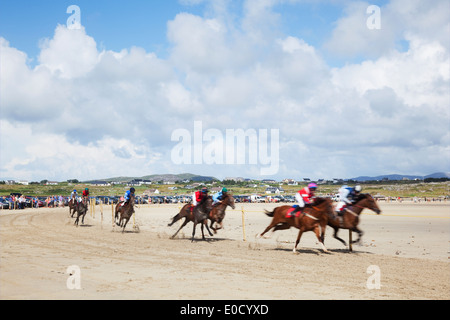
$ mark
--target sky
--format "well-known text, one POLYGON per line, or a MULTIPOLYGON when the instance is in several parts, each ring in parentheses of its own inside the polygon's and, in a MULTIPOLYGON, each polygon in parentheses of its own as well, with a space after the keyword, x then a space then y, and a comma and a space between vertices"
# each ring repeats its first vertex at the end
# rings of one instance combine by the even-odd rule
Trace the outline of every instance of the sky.
POLYGON ((220 178, 239 177, 259 179, 325 179, 383 175, 392 173, 421 175, 450 170, 450 2, 446 0, 421 1, 413 0, 370 1, 322 0, 181 0, 177 1, 105 0, 86 1, 66 0, 0 1, 0 179, 65 181, 69 179, 90 180, 114 177, 186 172, 220 178))

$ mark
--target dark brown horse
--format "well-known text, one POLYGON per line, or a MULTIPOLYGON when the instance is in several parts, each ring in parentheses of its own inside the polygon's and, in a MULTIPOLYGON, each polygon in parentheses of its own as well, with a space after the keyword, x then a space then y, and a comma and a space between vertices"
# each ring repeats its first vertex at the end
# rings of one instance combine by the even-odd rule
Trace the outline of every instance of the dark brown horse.
POLYGON ((88 210, 88 205, 89 201, 87 197, 83 197, 82 201, 76 204, 74 213, 77 212, 77 217, 74 223, 74 224, 78 226, 80 216, 82 216, 82 224, 84 224, 84 218, 88 210))
POLYGON ((334 229, 334 238, 340 241, 345 245, 347 245, 345 241, 337 236, 338 230, 341 229, 348 229, 354 232, 358 232, 358 239, 351 242, 354 243, 360 242, 362 237, 363 233, 358 227, 359 221, 360 220, 359 216, 365 207, 380 215, 381 211, 373 197, 369 194, 360 194, 354 204, 347 208, 344 208, 345 212, 342 216, 333 215, 328 221, 328 225, 334 229))
POLYGON ((213 201, 211 196, 209 196, 201 200, 200 204, 195 207, 194 206, 193 213, 194 218, 193 220, 194 226, 193 224, 193 229, 191 242, 195 241, 194 240, 195 232, 197 224, 201 223, 202 239, 205 240, 204 231, 203 229, 205 225, 210 236, 214 236, 213 235, 209 229, 207 222, 208 217, 213 207, 213 201))
POLYGON ((130 199, 127 204, 122 205, 123 203, 124 202, 120 202, 116 205, 115 212, 115 221, 117 226, 123 227, 122 231, 123 233, 129 220, 135 211, 134 210, 134 205, 135 199, 134 195, 131 195, 130 199))
POLYGON ((171 226, 180 219, 185 218, 184 222, 176 232, 172 235, 171 239, 173 239, 184 226, 191 221, 194 222, 194 226, 193 235, 195 232, 195 228, 198 223, 202 222, 202 234, 204 240, 203 228, 203 224, 205 224, 211 237, 213 235, 209 229, 206 223, 208 222, 206 220, 209 216, 209 214, 212 209, 212 199, 210 195, 201 201, 197 206, 193 207, 193 205, 189 203, 183 206, 179 213, 173 217, 171 222, 167 226, 171 226), (206 218, 204 218, 204 214, 206 214, 206 218), (197 222, 195 221, 197 216, 197 222))
POLYGON ((68 203, 69 209, 69 215, 70 215, 72 219, 76 211, 77 202, 76 198, 72 198, 68 203))
POLYGON ((291 227, 295 227, 299 229, 299 231, 293 251, 295 253, 298 244, 303 233, 309 231, 314 231, 323 251, 328 252, 324 244, 324 238, 325 230, 330 215, 333 215, 333 211, 332 200, 328 198, 316 198, 313 205, 305 207, 302 214, 301 212, 298 217, 287 217, 287 213, 289 209, 292 209, 292 206, 286 205, 275 208, 272 212, 264 211, 268 216, 273 217, 272 221, 268 227, 263 232, 256 236, 261 237, 273 227, 273 231, 289 229, 291 227))
POLYGON ((225 216, 225 211, 227 207, 228 206, 229 206, 233 209, 235 209, 235 205, 234 198, 231 193, 225 193, 222 200, 218 204, 214 205, 208 217, 211 221, 210 228, 215 232, 213 233, 217 233, 217 229, 218 230, 223 228, 223 220, 225 216), (213 225, 215 222, 215 228, 213 225))

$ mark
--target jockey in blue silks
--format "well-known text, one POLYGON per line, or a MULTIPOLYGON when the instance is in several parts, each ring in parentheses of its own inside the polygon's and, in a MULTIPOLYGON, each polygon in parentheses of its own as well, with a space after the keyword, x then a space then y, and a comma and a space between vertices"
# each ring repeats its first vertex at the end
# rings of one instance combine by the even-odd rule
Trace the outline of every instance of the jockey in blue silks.
POLYGON ((132 195, 133 197, 134 195, 135 190, 132 186, 130 189, 131 190, 126 191, 125 195, 124 196, 124 203, 123 201, 122 206, 126 204, 130 201, 132 195))
POLYGON ((214 194, 212 197, 214 205, 222 201, 227 192, 227 190, 226 188, 222 188, 222 190, 214 194))

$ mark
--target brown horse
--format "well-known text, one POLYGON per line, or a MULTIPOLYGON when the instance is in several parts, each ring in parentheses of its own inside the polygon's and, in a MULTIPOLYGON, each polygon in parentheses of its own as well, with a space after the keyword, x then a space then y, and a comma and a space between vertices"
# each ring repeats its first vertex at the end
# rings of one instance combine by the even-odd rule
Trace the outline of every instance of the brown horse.
POLYGON ((342 216, 333 215, 328 221, 328 225, 334 229, 334 238, 340 241, 345 245, 347 245, 345 241, 337 236, 338 230, 341 229, 348 229, 354 232, 358 232, 358 239, 351 242, 354 243, 360 242, 362 237, 363 233, 358 227, 359 221, 359 216, 365 207, 380 215, 381 211, 373 197, 369 194, 360 194, 357 199, 354 205, 344 209, 345 211, 342 216))
MULTIPOLYGON (((184 226, 191 221, 194 222, 194 234, 195 230, 196 224, 198 224, 200 219, 199 218, 203 218, 198 215, 197 223, 195 222, 196 212, 200 210, 202 212, 207 212, 207 219, 209 216, 209 214, 212 208, 212 198, 209 196, 202 200, 199 204, 191 209, 192 205, 189 203, 183 206, 179 213, 174 216, 168 226, 171 226, 180 219, 185 218, 184 222, 180 227, 171 237, 172 240, 184 226)), ((203 233, 203 224, 207 224, 205 219, 202 219, 202 235, 203 233)), ((213 236, 207 225, 206 226, 210 236, 213 236)))
POLYGON ((228 205, 229 206, 234 210, 235 209, 235 205, 234 198, 230 193, 225 193, 223 199, 221 202, 213 206, 213 208, 208 216, 208 217, 211 221, 210 228, 215 232, 213 233, 217 233, 217 229, 218 230, 223 228, 223 220, 225 216, 225 211, 228 205), (215 222, 216 227, 212 227, 215 222))
POLYGON ((135 199, 134 195, 131 195, 130 199, 127 204, 122 205, 123 202, 119 202, 116 206, 115 211, 115 221, 117 226, 123 227, 122 231, 123 233, 129 220, 135 211, 134 210, 134 205, 135 199))
POLYGON ((75 198, 73 198, 68 202, 69 210, 69 215, 70 215, 72 219, 76 211, 77 201, 75 198))
POLYGON ((292 206, 286 205, 275 208, 272 212, 265 212, 268 216, 273 217, 271 224, 257 237, 261 237, 273 227, 273 231, 288 229, 291 227, 295 227, 299 229, 299 231, 293 251, 295 253, 298 244, 303 233, 307 231, 314 231, 323 251, 328 252, 324 244, 324 238, 325 230, 330 215, 333 215, 333 211, 332 200, 328 198, 316 198, 313 205, 305 207, 302 214, 300 213, 298 217, 286 217, 288 210, 292 208, 292 206))
POLYGON ((89 201, 87 197, 83 197, 82 201, 75 205, 75 209, 74 213, 77 212, 77 217, 74 223, 74 224, 78 226, 80 216, 82 216, 82 224, 84 224, 84 218, 88 210, 88 203, 89 201))

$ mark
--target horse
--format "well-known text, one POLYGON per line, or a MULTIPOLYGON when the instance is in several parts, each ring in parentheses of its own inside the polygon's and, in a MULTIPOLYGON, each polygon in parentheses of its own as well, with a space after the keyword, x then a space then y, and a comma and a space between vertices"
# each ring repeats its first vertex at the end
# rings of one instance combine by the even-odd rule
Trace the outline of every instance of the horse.
POLYGON ((325 230, 330 215, 333 215, 333 210, 332 199, 317 197, 312 205, 306 206, 303 211, 303 214, 300 213, 298 217, 286 217, 288 210, 292 209, 292 206, 286 205, 277 207, 271 212, 265 210, 265 214, 273 218, 271 223, 269 225, 261 234, 257 235, 258 238, 263 236, 268 231, 273 228, 273 231, 289 229, 291 227, 295 227, 299 229, 299 232, 293 250, 294 253, 298 253, 296 249, 303 233, 307 231, 314 231, 323 251, 326 253, 328 252, 324 244, 324 238, 325 230))
POLYGON ((78 226, 80 216, 82 216, 82 224, 84 224, 84 218, 88 210, 88 199, 85 197, 83 197, 82 201, 75 205, 75 209, 74 213, 77 212, 77 217, 74 223, 74 224, 78 226))
MULTIPOLYGON (((199 205, 191 209, 192 205, 191 203, 186 204, 181 208, 180 212, 173 217, 171 222, 167 225, 171 227, 174 223, 183 218, 185 218, 184 222, 183 223, 180 227, 171 237, 171 239, 175 238, 175 237, 182 228, 188 223, 195 220, 195 215, 194 211, 196 211, 196 208, 206 205, 204 203, 209 197, 208 204, 208 206, 210 201, 211 201, 211 208, 203 208, 202 211, 207 211, 209 218, 209 212, 211 211, 212 207, 212 199, 209 195, 208 197, 201 201, 199 205)), ((207 227, 208 231, 211 236, 213 235, 209 230, 208 225, 207 227)), ((203 232, 203 225, 202 227, 202 234, 203 232)), ((195 224, 194 227, 195 229, 195 224)))
POLYGON ((72 218, 76 211, 77 201, 75 198, 73 198, 68 202, 69 210, 69 214, 71 217, 72 218))
POLYGON ((199 223, 201 224, 202 238, 204 240, 206 240, 204 235, 204 231, 203 229, 205 225, 207 229, 207 230, 211 237, 213 235, 209 229, 207 222, 208 217, 213 207, 213 201, 211 196, 209 196, 201 200, 200 204, 195 207, 194 206, 193 213, 193 224, 194 222, 191 242, 195 241, 194 240, 195 232, 197 224, 199 223))
POLYGON ((354 204, 347 208, 344 208, 345 211, 343 215, 341 216, 333 214, 328 221, 328 225, 334 229, 334 238, 342 242, 345 246, 347 245, 345 241, 339 237, 337 235, 339 229, 348 229, 354 232, 358 232, 358 239, 351 242, 354 243, 360 243, 363 233, 358 227, 359 220, 359 216, 365 207, 380 215, 381 211, 373 197, 369 194, 360 194, 356 200, 354 204))
POLYGON ((223 200, 219 203, 213 206, 213 208, 208 216, 208 217, 211 221, 210 228, 215 232, 213 233, 217 233, 217 229, 218 230, 223 228, 223 220, 225 216, 225 211, 228 205, 229 206, 234 210, 235 208, 234 198, 230 193, 226 193, 224 196, 223 200), (212 227, 214 223, 216 223, 216 227, 212 227))
POLYGON ((123 233, 129 220, 135 211, 134 210, 134 202, 135 198, 133 194, 127 204, 122 205, 122 202, 120 202, 116 205, 115 212, 115 222, 117 226, 123 227, 122 231, 123 233))

